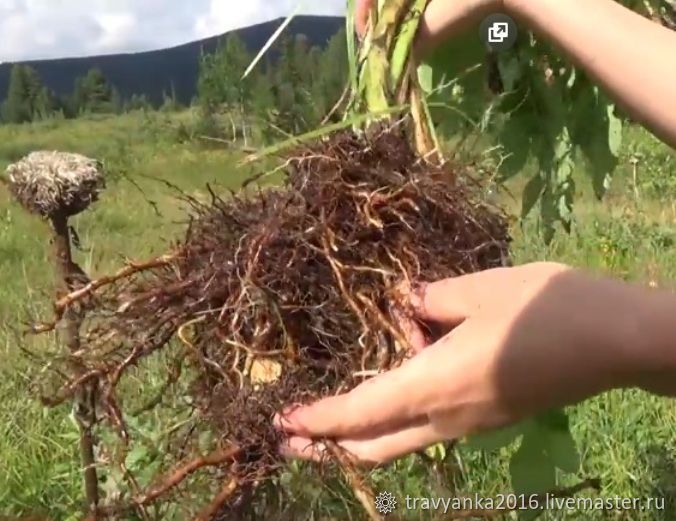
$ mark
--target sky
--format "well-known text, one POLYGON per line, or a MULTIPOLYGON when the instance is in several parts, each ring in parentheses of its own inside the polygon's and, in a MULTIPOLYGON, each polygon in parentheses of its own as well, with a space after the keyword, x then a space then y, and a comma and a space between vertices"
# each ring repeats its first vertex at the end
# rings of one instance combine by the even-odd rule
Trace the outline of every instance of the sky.
MULTIPOLYGON (((296 8, 300 0, 0 0, 0 62, 144 51, 164 48, 220 34, 230 30, 286 16, 296 8)), ((303 0, 303 14, 339 15, 344 13, 346 0, 303 0)))

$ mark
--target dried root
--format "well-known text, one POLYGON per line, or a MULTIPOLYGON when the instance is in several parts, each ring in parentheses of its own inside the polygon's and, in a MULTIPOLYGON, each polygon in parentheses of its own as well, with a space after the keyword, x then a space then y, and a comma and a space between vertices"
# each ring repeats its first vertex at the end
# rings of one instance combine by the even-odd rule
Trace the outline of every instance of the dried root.
MULTIPOLYGON (((170 345, 182 349, 188 370, 167 376, 168 385, 189 374, 196 415, 210 425, 224 447, 234 443, 239 449, 226 461, 214 463, 222 472, 223 489, 196 519, 206 519, 230 500, 235 489, 272 475, 284 465, 276 451, 282 435, 271 426, 271 417, 285 405, 314 399, 350 389, 363 381, 364 377, 396 366, 405 355, 406 338, 391 310, 408 313, 398 300, 398 285, 461 275, 507 264, 509 240, 506 220, 499 211, 481 202, 468 174, 451 166, 437 167, 417 158, 404 138, 389 130, 365 139, 345 132, 303 150, 288 160, 285 186, 223 199, 213 193, 209 204, 191 200, 192 217, 183 240, 171 247, 172 254, 147 262, 130 264, 114 275, 91 282, 59 300, 56 306, 57 318, 74 305, 86 310, 81 349, 64 357, 76 360, 82 369, 77 379, 61 381, 49 401, 55 405, 95 379, 99 384, 99 396, 108 422, 130 443, 118 386, 124 376, 148 357, 170 345), (236 477, 231 474, 232 459, 236 462, 236 477)), ((132 508, 169 493, 174 478, 140 498, 131 499, 132 508)), ((367 486, 341 465, 364 505, 373 504, 367 486)))

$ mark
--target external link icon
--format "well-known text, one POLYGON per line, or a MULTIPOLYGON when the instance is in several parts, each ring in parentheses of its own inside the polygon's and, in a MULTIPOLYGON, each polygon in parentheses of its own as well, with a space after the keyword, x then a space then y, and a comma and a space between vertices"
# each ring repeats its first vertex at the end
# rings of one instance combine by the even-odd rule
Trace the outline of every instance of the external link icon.
POLYGON ((505 22, 495 22, 489 27, 488 34, 488 43, 501 43, 505 41, 509 38, 509 24, 505 22))
POLYGON ((482 41, 489 51, 494 52, 506 51, 512 48, 517 41, 518 33, 518 29, 514 19, 503 13, 494 13, 485 18, 481 25, 480 30, 482 41))

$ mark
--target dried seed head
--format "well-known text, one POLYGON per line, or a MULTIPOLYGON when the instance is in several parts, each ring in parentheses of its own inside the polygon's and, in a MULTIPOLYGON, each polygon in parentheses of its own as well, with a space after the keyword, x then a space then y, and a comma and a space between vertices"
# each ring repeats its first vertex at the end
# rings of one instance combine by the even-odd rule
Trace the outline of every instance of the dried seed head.
POLYGON ((25 209, 44 218, 51 218, 58 215, 67 217, 75 215, 87 209, 91 203, 95 202, 105 187, 102 166, 99 161, 77 154, 53 151, 38 151, 30 154, 7 168, 7 176, 12 194, 25 209))

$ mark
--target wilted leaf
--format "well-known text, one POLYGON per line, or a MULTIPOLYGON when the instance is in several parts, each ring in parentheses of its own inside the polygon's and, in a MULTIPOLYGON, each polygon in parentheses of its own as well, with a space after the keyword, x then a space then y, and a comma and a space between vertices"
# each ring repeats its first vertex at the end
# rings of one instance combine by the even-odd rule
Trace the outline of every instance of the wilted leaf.
POLYGON ((251 382, 255 384, 266 384, 276 382, 280 377, 282 373, 282 366, 279 362, 269 359, 256 359, 251 366, 250 377, 251 382))

